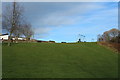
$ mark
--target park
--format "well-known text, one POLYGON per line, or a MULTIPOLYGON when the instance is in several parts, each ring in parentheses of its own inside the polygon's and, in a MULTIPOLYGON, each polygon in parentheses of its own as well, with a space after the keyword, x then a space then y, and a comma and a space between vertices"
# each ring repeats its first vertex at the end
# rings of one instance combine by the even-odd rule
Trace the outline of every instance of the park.
POLYGON ((99 45, 95 43, 89 43, 85 42, 87 43, 73 43, 69 44, 65 43, 22 43, 14 44, 10 47, 6 45, 8 44, 3 44, 3 78, 116 78, 118 74, 118 58, 117 53, 111 50, 99 45))
POLYGON ((2 43, 2 78, 40 78, 97 78, 118 78, 118 56, 120 53, 120 30, 118 27, 118 3, 112 2, 106 2, 108 3, 100 2, 102 3, 96 2, 95 3, 89 2, 77 2, 79 3, 73 2, 69 3, 69 2, 64 3, 58 2, 36 2, 38 3, 30 2, 13 2, 9 3, 4 1, 2 4, 2 18, 1 22, 2 26, 2 31, 0 34, 0 46, 2 43))

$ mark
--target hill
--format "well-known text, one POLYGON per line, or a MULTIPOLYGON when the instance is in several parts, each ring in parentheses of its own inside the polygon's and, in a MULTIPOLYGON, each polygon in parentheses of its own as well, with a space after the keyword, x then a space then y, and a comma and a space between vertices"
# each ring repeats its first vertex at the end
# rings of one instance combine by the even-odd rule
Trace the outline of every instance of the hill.
POLYGON ((118 74, 118 57, 116 53, 106 48, 95 43, 89 43, 85 42, 87 43, 75 43, 71 44, 63 43, 24 43, 13 44, 11 47, 4 44, 3 45, 2 49, 3 51, 3 78, 116 78, 118 74))

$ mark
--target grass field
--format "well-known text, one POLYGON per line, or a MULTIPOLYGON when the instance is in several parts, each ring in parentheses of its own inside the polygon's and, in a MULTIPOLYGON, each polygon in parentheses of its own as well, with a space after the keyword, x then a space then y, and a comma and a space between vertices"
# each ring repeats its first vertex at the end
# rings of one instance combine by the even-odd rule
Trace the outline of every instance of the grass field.
POLYGON ((14 44, 10 47, 5 44, 4 43, 2 48, 3 52, 3 78, 116 78, 118 74, 118 57, 116 53, 106 48, 96 44, 97 43, 88 43, 64 44, 58 43, 60 44, 54 43, 21 43, 17 44, 14 44))

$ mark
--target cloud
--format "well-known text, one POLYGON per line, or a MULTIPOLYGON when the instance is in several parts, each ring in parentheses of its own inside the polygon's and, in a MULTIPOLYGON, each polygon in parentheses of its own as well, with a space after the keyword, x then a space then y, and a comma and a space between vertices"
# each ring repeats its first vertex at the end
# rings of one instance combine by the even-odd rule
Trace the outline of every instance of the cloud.
MULTIPOLYGON (((42 13, 42 14, 41 16, 37 10, 36 16, 37 15, 39 15, 35 18, 33 18, 33 26, 35 27, 34 31, 36 35, 37 38, 41 38, 46 37, 49 35, 50 31, 51 31, 56 27, 60 27, 72 25, 76 24, 84 20, 82 16, 83 14, 93 10, 100 9, 104 8, 104 6, 99 5, 91 3, 80 3, 78 4, 74 3, 76 4, 72 3, 73 4, 65 3, 56 3, 58 4, 53 4, 51 8, 51 6, 49 3, 49 6, 48 6, 48 3, 47 5, 48 7, 43 7, 45 6, 44 5, 42 6, 44 9, 42 13), (53 11, 49 11, 50 8, 53 11), (62 4, 62 7, 57 7, 60 6, 61 6, 62 4), (40 26, 38 27, 35 26, 40 26)), ((41 9, 40 7, 40 9, 38 8, 40 11, 41 9)))
MULTIPOLYGON (((57 9, 53 12, 50 13, 46 15, 44 14, 43 16, 45 17, 41 18, 41 16, 38 20, 37 18, 37 21, 34 23, 37 24, 40 22, 42 23, 39 25, 46 26, 54 26, 69 25, 76 24, 78 21, 82 19, 82 15, 90 11, 93 11, 97 9, 98 10, 104 8, 104 6, 99 5, 92 3, 80 3, 82 4, 72 5, 72 8, 71 6, 66 9, 60 10, 62 9, 57 10, 57 9)), ((70 6, 68 5, 67 4, 66 2, 66 5, 67 6, 70 6)))
MULTIPOLYGON (((79 22, 74 25, 71 26, 70 24, 70 26, 68 25, 61 27, 57 27, 56 31, 52 33, 52 37, 57 35, 61 36, 65 37, 63 36, 67 36, 67 38, 63 38, 61 37, 60 40, 63 40, 64 39, 68 41, 71 40, 75 41, 75 40, 79 40, 77 39, 74 40, 74 38, 76 37, 72 37, 76 35, 77 37, 77 34, 82 34, 86 36, 86 40, 89 41, 91 40, 91 38, 97 39, 97 35, 100 34, 101 34, 105 31, 110 30, 112 28, 117 28, 118 21, 117 16, 118 18, 118 11, 117 7, 115 8, 107 8, 100 10, 97 11, 89 15, 88 14, 86 15, 80 16, 81 20, 79 20, 79 22)), ((60 39, 54 38, 55 40, 59 40, 60 39)))
POLYGON ((38 28, 34 28, 35 34, 45 34, 51 30, 50 28, 46 27, 36 27, 38 28))
POLYGON ((79 23, 83 24, 88 23, 89 24, 94 23, 95 25, 99 25, 99 24, 103 25, 107 25, 110 24, 110 25, 114 23, 110 23, 113 21, 116 22, 115 25, 118 21, 117 22, 118 18, 117 20, 118 13, 118 9, 116 8, 112 8, 114 9, 109 9, 105 10, 107 9, 103 10, 102 10, 92 14, 93 15, 88 16, 84 16, 84 19, 79 23))
POLYGON ((45 38, 45 37, 49 36, 49 33, 52 29, 48 27, 36 27, 33 29, 35 33, 34 32, 35 36, 35 39, 45 38))
POLYGON ((113 8, 113 9, 102 10, 95 13, 90 16, 87 16, 87 19, 85 16, 83 20, 79 22, 79 24, 80 26, 84 25, 84 27, 80 27, 80 30, 82 31, 79 31, 83 34, 89 34, 93 35, 102 34, 103 32, 108 30, 112 28, 118 28, 118 17, 117 19, 118 15, 118 9, 117 8, 113 8))
MULTIPOLYGON (((113 27, 115 27, 118 25, 114 22, 118 21, 116 20, 117 12, 117 6, 116 8, 112 8, 108 6, 105 5, 107 4, 95 3, 83 3, 75 4, 73 3, 68 5, 67 3, 65 4, 53 4, 51 8, 50 4, 48 9, 48 7, 45 7, 45 12, 46 13, 42 12, 43 14, 36 18, 36 20, 34 20, 34 24, 40 27, 36 27, 36 31, 35 29, 36 34, 39 34, 39 37, 44 38, 42 37, 47 37, 50 32, 51 35, 51 31, 53 31, 57 26, 59 30, 60 29, 61 29, 64 30, 64 31, 61 33, 60 34, 56 32, 56 34, 62 35, 66 36, 75 34, 79 34, 79 33, 87 35, 91 34, 91 35, 95 36, 99 34, 100 34, 106 30, 107 30, 113 27), (78 28, 75 26, 76 24, 79 25, 79 28, 78 28), (68 27, 68 29, 65 29, 61 27, 68 27), (68 26, 71 26, 72 24, 73 28, 72 28, 68 26), (63 7, 57 7, 61 5, 63 7), (47 36, 44 36, 44 34, 47 34, 47 36), (49 15, 48 13, 49 11, 49 15), (52 10, 49 10, 50 9, 52 10)), ((53 33, 52 36, 54 36, 53 33)))
POLYGON ((101 33, 106 30, 116 26, 117 18, 116 20, 117 14, 117 7, 115 6, 117 3, 114 6, 113 3, 99 3, 97 2, 91 3, 91 0, 90 2, 72 3, 56 3, 58 2, 50 3, 24 3, 25 8, 26 12, 25 14, 28 18, 28 19, 32 24, 34 28, 35 33, 35 37, 37 38, 41 38, 46 37, 52 34, 52 35, 51 39, 54 35, 65 35, 63 36, 69 35, 82 33, 83 34, 94 34, 94 36, 97 34, 101 33), (55 32, 55 28, 57 28, 56 31, 55 32), (57 32, 58 30, 59 30, 59 33, 57 32), (66 29, 63 28, 66 27, 66 29), (59 29, 61 29, 60 31, 59 29))

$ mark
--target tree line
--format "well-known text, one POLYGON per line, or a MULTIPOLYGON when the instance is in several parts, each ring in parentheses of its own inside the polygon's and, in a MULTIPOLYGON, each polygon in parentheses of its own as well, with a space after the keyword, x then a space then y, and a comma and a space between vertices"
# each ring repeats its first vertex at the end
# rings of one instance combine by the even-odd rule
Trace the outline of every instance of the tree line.
POLYGON ((113 29, 106 31, 101 35, 99 33, 98 38, 98 42, 109 42, 116 43, 120 43, 120 30, 113 28, 113 29))
POLYGON ((11 4, 6 6, 5 10, 3 10, 2 24, 3 28, 4 29, 9 33, 8 44, 9 47, 10 45, 12 40, 12 36, 16 37, 15 38, 15 40, 19 40, 17 39, 21 36, 25 36, 26 40, 30 40, 30 37, 34 34, 31 24, 27 22, 27 21, 24 15, 23 14, 24 10, 23 6, 22 6, 18 3, 16 2, 15 2, 11 3, 11 4))

